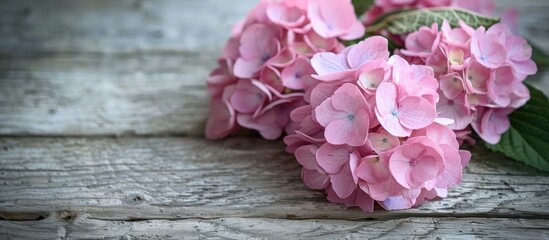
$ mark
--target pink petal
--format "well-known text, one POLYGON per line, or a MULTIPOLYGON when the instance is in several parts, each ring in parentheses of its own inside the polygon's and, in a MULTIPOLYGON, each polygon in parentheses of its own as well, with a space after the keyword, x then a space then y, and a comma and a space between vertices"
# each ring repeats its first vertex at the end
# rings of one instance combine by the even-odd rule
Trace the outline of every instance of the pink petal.
POLYGON ((242 58, 238 58, 236 62, 235 63, 233 71, 234 71, 235 76, 239 77, 240 78, 251 78, 256 75, 256 73, 260 70, 263 65, 263 62, 259 59, 246 60, 242 58))
POLYGON ((408 181, 407 176, 411 169, 411 159, 403 155, 402 150, 403 146, 399 146, 393 153, 390 159, 389 164, 389 168, 392 175, 399 184, 403 187, 409 189, 411 187, 408 181))
POLYGON ((459 75, 455 74, 450 74, 443 76, 440 80, 440 88, 446 97, 452 99, 454 98, 465 89, 462 87, 464 86, 463 81, 459 75))
POLYGON ((290 117, 292 121, 300 123, 308 116, 311 115, 312 110, 311 105, 305 105, 295 109, 290 113, 290 117))
POLYGON ((340 120, 342 119, 346 120, 348 118, 348 114, 342 111, 340 111, 334 108, 332 104, 332 99, 331 97, 327 99, 321 104, 315 108, 314 112, 315 118, 318 122, 321 125, 325 127, 329 125, 332 122, 336 120, 340 120))
POLYGON ((432 123, 433 123, 436 116, 436 110, 434 106, 426 100, 420 97, 415 97, 411 96, 405 98, 401 101, 398 114, 399 122, 405 127, 411 129, 418 129, 426 127, 432 123))
POLYGON ((332 96, 336 90, 341 86, 337 84, 324 83, 320 83, 322 84, 318 84, 316 87, 315 86, 311 92, 311 97, 310 101, 313 108, 315 108, 318 106, 328 98, 332 96))
POLYGON ((318 52, 328 52, 335 48, 338 43, 337 39, 335 38, 331 38, 327 39, 320 36, 314 31, 309 31, 304 37, 305 42, 312 48, 316 50, 318 52))
POLYGON ((469 106, 466 101, 466 96, 463 92, 453 99, 447 99, 443 93, 440 97, 439 103, 437 105, 438 117, 447 118, 454 120, 454 122, 448 125, 451 129, 456 130, 461 130, 467 127, 472 121, 474 116, 472 112, 469 110, 469 106))
POLYGON ((282 68, 286 67, 290 65, 294 62, 296 58, 296 54, 295 53, 291 48, 287 47, 286 47, 276 55, 269 60, 268 60, 267 64, 271 66, 282 68))
POLYGON ((368 138, 373 147, 376 152, 384 152, 392 149, 399 146, 400 142, 398 138, 394 136, 389 134, 375 133, 368 133, 368 138))
POLYGON ((368 194, 363 191, 359 189, 360 190, 357 190, 356 202, 359 208, 360 207, 364 212, 369 213, 373 213, 374 209, 374 201, 368 194))
POLYGON ((267 15, 271 21, 279 25, 286 27, 294 27, 298 26, 304 22, 305 20, 304 12, 297 8, 293 7, 292 8, 288 7, 284 4, 278 3, 269 4, 266 10, 267 15))
POLYGON ((350 114, 355 113, 359 109, 364 109, 370 111, 367 103, 359 88, 355 85, 350 83, 346 83, 339 88, 335 91, 332 97, 332 104, 335 109, 346 112, 350 114))
POLYGON ((415 137, 426 136, 434 142, 440 145, 442 144, 451 146, 457 150, 460 147, 456 139, 456 134, 449 128, 440 124, 432 124, 426 128, 414 131, 411 137, 415 137))
POLYGON ((351 27, 351 28, 346 31, 348 32, 341 36, 339 37, 343 40, 354 40, 364 36, 365 30, 365 26, 359 21, 355 21, 355 22, 351 27))
POLYGON ((457 149, 453 148, 454 147, 448 145, 442 144, 440 147, 444 153, 444 157, 445 167, 444 171, 441 175, 437 177, 437 182, 436 186, 442 188, 450 188, 455 186, 461 182, 462 176, 462 170, 463 168, 461 164, 461 157, 457 149))
POLYGON ((480 29, 473 35, 471 46, 471 50, 477 61, 478 61, 483 65, 489 68, 496 68, 500 66, 505 62, 507 57, 507 53, 504 47, 500 44, 497 36, 493 34, 489 34, 483 35, 480 29))
POLYGON ((436 159, 432 156, 424 156, 417 160, 417 165, 412 168, 411 175, 412 179, 415 180, 415 186, 412 187, 414 187, 418 186, 424 182, 435 178, 436 177, 439 170, 437 167, 437 161, 443 161, 442 157, 441 159, 436 159))
POLYGON ((369 128, 369 116, 365 109, 359 109, 352 119, 346 118, 331 121, 326 127, 325 132, 325 136, 327 141, 333 144, 339 145, 342 144, 347 144, 353 146, 359 146, 363 145, 366 141, 369 128))
POLYGON ((206 124, 205 133, 206 138, 211 139, 220 139, 225 137, 233 131, 235 127, 235 113, 233 109, 226 102, 219 99, 213 99, 210 103, 210 115, 206 124))
POLYGON ((330 178, 326 175, 321 174, 317 171, 304 168, 302 170, 302 178, 306 186, 310 187, 312 189, 319 189, 317 190, 323 189, 328 186, 330 178))
POLYGON ((368 62, 379 59, 387 60, 389 58, 388 43, 388 39, 378 36, 374 36, 366 39, 351 47, 347 56, 347 60, 349 64, 350 68, 355 69, 368 62))
POLYGON ((378 120, 385 130, 386 130, 391 134, 397 137, 405 137, 410 135, 412 131, 412 130, 403 127, 400 122, 397 116, 396 116, 392 114, 388 114, 382 117, 376 110, 376 116, 378 120))
POLYGON ((346 55, 342 54, 337 54, 329 52, 322 52, 314 55, 311 60, 311 65, 318 75, 313 75, 316 79, 324 81, 331 81, 343 78, 351 73, 350 68, 347 63, 346 55))
POLYGON ((466 69, 465 76, 466 86, 469 93, 477 93, 482 94, 487 92, 487 83, 491 76, 491 70, 485 67, 481 64, 473 60, 466 69))
POLYGON ((322 168, 324 170, 329 173, 334 174, 340 172, 343 165, 349 162, 350 156, 350 152, 346 148, 334 146, 328 143, 324 143, 316 152, 316 158, 318 163, 322 168))
POLYGON ((313 145, 306 145, 296 149, 295 153, 294 153, 297 160, 304 168, 312 170, 315 170, 317 166, 316 156, 316 152, 319 148, 313 145))
MULTIPOLYGON (((397 90, 395 84, 388 82, 383 82, 378 86, 376 94, 376 111, 382 116, 384 116, 391 113, 396 107, 397 90)), ((381 122, 379 118, 377 119, 381 122)))
POLYGON ((353 7, 350 2, 345 1, 345 2, 330 0, 318 0, 316 1, 310 1, 307 13, 310 19, 313 29, 321 36, 325 38, 336 37, 344 34, 351 29, 357 20, 354 14, 353 7))
POLYGON ((312 81, 306 79, 308 78, 312 79, 311 75, 315 72, 314 71, 311 66, 309 60, 303 57, 299 57, 291 66, 285 68, 282 72, 281 77, 283 85, 291 89, 300 90, 305 89, 307 81, 312 81))
POLYGON ((359 178, 364 180, 370 183, 380 183, 388 180, 391 175, 387 166, 386 166, 380 161, 378 157, 371 156, 373 157, 367 157, 363 158, 361 163, 354 172, 359 178))
POLYGON ((349 164, 345 164, 342 168, 340 172, 333 175, 330 175, 330 180, 332 184, 332 187, 339 198, 346 198, 350 196, 356 189, 357 185, 354 181, 353 178, 349 164))
POLYGON ((364 72, 359 75, 358 82, 359 86, 360 86, 365 90, 375 90, 384 79, 385 77, 385 70, 381 68, 378 68, 373 70, 364 72))
POLYGON ((467 166, 472 157, 471 152, 464 150, 459 150, 460 160, 461 158, 461 164, 464 169, 466 165, 467 166))

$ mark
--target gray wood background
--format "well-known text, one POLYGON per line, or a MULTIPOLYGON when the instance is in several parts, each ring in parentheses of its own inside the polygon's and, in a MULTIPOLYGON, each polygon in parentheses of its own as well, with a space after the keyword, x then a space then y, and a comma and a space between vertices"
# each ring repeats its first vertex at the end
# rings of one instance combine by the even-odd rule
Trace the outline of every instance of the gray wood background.
MULTIPOLYGON (((117 239, 248 238, 310 238, 321 239, 344 238, 520 238, 549 239, 549 175, 490 152, 481 146, 472 147, 473 159, 460 186, 451 190, 447 199, 428 203, 412 210, 389 212, 379 209, 373 214, 365 214, 357 208, 347 208, 327 202, 321 192, 309 190, 301 183, 299 164, 283 151, 283 143, 260 140, 256 135, 245 134, 221 141, 206 141, 201 134, 208 109, 204 81, 212 68, 232 25, 250 9, 256 1, 246 0, 86 1, 52 0, 39 1, 3 0, 0 4, 0 239, 117 239)), ((549 2, 545 0, 498 0, 499 11, 513 5, 522 13, 519 21, 523 35, 549 52, 549 2)), ((530 81, 549 94, 549 74, 543 69, 530 81)))

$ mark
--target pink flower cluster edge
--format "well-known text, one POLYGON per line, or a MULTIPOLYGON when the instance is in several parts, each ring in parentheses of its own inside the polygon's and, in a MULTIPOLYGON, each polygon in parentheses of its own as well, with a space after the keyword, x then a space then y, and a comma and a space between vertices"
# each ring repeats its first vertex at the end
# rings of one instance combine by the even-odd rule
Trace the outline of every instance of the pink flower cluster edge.
POLYGON ((315 73, 310 64, 311 57, 317 52, 338 52, 344 48, 339 39, 347 40, 359 38, 364 34, 365 28, 354 14, 354 9, 350 1, 318 0, 313 1, 303 0, 287 0, 283 1, 263 0, 250 12, 245 20, 234 27, 232 36, 226 44, 222 55, 218 61, 219 67, 215 69, 207 80, 207 86, 210 97, 210 116, 206 125, 205 136, 210 139, 218 139, 223 138, 236 131, 239 127, 243 127, 256 130, 266 139, 277 139, 285 132, 290 134, 293 130, 289 120, 289 112, 304 103, 303 98, 307 91, 319 83, 310 76, 315 73))
POLYGON ((497 24, 489 28, 473 29, 462 22, 456 29, 446 23, 423 27, 416 32, 399 36, 389 36, 405 45, 391 56, 388 50, 388 40, 380 36, 370 37, 353 46, 344 47, 341 40, 353 40, 364 36, 365 26, 377 16, 397 9, 448 6, 461 7, 489 15, 494 9, 493 1, 445 0, 379 0, 366 13, 362 22, 355 17, 351 0, 262 0, 248 15, 245 20, 235 26, 215 69, 207 79, 210 113, 204 133, 208 139, 222 139, 242 127, 258 131, 263 138, 273 140, 285 135, 286 150, 293 155, 302 166, 302 178, 307 187, 326 191, 328 200, 348 206, 359 206, 364 212, 372 212, 376 202, 385 209, 394 210, 410 208, 431 199, 447 197, 448 189, 460 184, 463 170, 471 158, 471 153, 458 149, 463 141, 470 140, 471 127, 487 142, 495 144, 509 127, 508 115, 515 109, 525 104, 530 95, 523 82, 526 77, 538 71, 531 58, 531 49, 525 40, 516 35, 503 24, 497 24))

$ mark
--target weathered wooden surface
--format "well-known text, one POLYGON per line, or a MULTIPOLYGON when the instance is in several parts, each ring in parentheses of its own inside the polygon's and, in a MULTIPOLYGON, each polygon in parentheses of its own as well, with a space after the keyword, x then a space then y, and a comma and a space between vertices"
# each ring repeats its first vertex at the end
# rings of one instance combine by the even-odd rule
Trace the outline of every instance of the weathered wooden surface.
MULTIPOLYGON (((215 60, 232 24, 240 18, 255 4, 256 0, 220 1, 215 0, 183 1, 120 0, 80 1, 57 0, 37 1, 6 0, 0 2, 0 238, 66 239, 93 238, 119 239, 244 238, 397 238, 520 238, 549 239, 549 175, 478 147, 473 148, 473 160, 466 170, 462 184, 450 192, 448 198, 405 211, 389 212, 379 209, 373 214, 365 214, 357 208, 347 208, 327 202, 323 193, 307 189, 301 182, 298 163, 284 152, 282 143, 238 137, 216 142, 202 140, 202 130, 207 111, 204 79, 215 64, 215 60)), ((516 6, 522 14, 519 20, 522 34, 549 52, 549 2, 542 0, 515 1, 497 0, 501 8, 516 6)), ((549 71, 542 72, 531 81, 549 94, 549 71)))
MULTIPOLYGON (((0 222, 0 232, 12 233, 16 228, 44 228, 49 231, 62 228, 65 234, 81 234, 115 222, 122 225, 118 233, 124 235, 124 229, 136 224, 124 221, 170 220, 187 227, 194 226, 207 232, 224 229, 223 225, 209 228, 208 224, 216 225, 220 218, 234 218, 243 219, 268 218, 264 225, 258 225, 258 231, 266 231, 280 219, 302 220, 342 220, 342 224, 359 230, 372 224, 386 230, 394 228, 395 224, 414 225, 408 217, 424 223, 415 226, 422 232, 436 221, 442 221, 449 225, 453 220, 444 217, 463 218, 455 223, 466 232, 479 228, 492 234, 499 222, 508 221, 517 228, 526 223, 536 222, 534 227, 549 220, 549 175, 493 154, 482 148, 473 149, 475 159, 468 167, 462 184, 451 191, 447 199, 428 203, 412 210, 389 212, 379 209, 373 214, 365 214, 357 208, 347 208, 327 202, 323 193, 305 188, 299 177, 299 165, 283 151, 282 144, 247 138, 235 138, 220 142, 213 142, 191 138, 154 138, 4 138, 0 144, 0 191, 0 217, 6 220, 25 220, 33 223, 0 222), (353 221, 374 220, 367 223, 353 221), (475 221, 477 225, 467 224, 475 221), (394 223, 385 225, 386 221, 394 223)), ((323 221, 317 224, 323 229, 332 229, 339 225, 328 221, 323 221)), ((169 229, 171 222, 158 221, 159 225, 169 229)), ((451 234, 450 230, 436 230, 435 234, 451 234)), ((150 222, 151 234, 161 234, 153 231, 155 222, 150 222)), ((221 234, 234 234, 241 231, 237 229, 221 234)), ((302 221, 298 223, 311 224, 315 221, 302 221)), ((314 228, 303 227, 314 234, 314 228)), ((425 233, 419 236, 438 236, 425 233)), ((286 233, 301 234, 292 230, 286 233)), ((529 229, 533 225, 523 225, 529 229)))
POLYGON ((381 221, 307 220, 287 220, 267 218, 223 218, 211 220, 190 219, 170 221, 158 220, 124 222, 120 221, 107 221, 87 218, 71 219, 67 220, 60 216, 53 216, 42 221, 26 222, 11 222, 0 225, 0 232, 8 233, 3 237, 42 239, 68 238, 73 239, 99 239, 97 232, 101 232, 101 239, 201 239, 205 238, 238 239, 363 239, 367 237, 371 239, 413 239, 418 238, 437 239, 471 239, 475 238, 508 239, 549 239, 549 233, 545 230, 549 224, 549 220, 511 219, 493 218, 489 219, 481 218, 421 218, 415 217, 381 221))

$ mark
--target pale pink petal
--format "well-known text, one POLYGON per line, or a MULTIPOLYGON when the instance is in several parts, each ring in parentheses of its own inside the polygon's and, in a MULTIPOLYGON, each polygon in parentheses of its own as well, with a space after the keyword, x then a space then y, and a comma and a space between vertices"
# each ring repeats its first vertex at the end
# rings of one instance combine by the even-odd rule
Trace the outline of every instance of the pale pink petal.
POLYGON ((410 135, 412 131, 411 129, 404 128, 401 124, 397 116, 392 114, 388 114, 382 117, 376 110, 376 116, 378 120, 385 130, 386 130, 391 134, 398 137, 405 137, 410 135))
POLYGON ((423 128, 433 123, 436 116, 436 110, 434 106, 426 100, 420 97, 414 97, 412 96, 404 98, 400 103, 400 106, 398 111, 398 115, 399 121, 404 127, 411 129, 418 129, 423 128))
POLYGON ((313 75, 313 77, 319 80, 326 81, 331 81, 341 79, 349 75, 353 72, 347 63, 346 55, 342 54, 337 54, 329 52, 322 52, 314 55, 311 60, 311 64, 313 68, 317 73, 317 75, 313 75))
POLYGON ((347 162, 342 168, 340 172, 333 175, 330 175, 330 180, 332 184, 332 187, 339 198, 346 198, 350 196, 356 189, 357 185, 354 181, 349 164, 347 162))
POLYGON ((295 153, 294 153, 297 160, 304 168, 312 170, 315 170, 317 166, 316 156, 316 152, 319 148, 314 145, 306 145, 296 149, 295 153))
POLYGON ((333 174, 340 172, 344 164, 348 163, 350 158, 350 154, 349 150, 343 147, 337 147, 332 145, 328 143, 324 143, 316 152, 316 158, 318 163, 322 168, 326 172, 333 174))
POLYGON ((311 92, 311 97, 310 102, 312 107, 315 108, 318 106, 323 102, 329 97, 333 95, 336 90, 341 86, 337 84, 323 83, 321 83, 314 87, 311 92))
POLYGON ((414 186, 412 187, 416 187, 418 186, 422 183, 435 178, 436 177, 439 170, 437 167, 437 161, 444 161, 441 158, 437 160, 435 157, 431 156, 422 156, 421 158, 417 160, 417 164, 413 167, 411 173, 411 177, 415 182, 414 186))
POLYGON ((210 115, 206 124, 205 133, 206 138, 211 139, 219 139, 223 138, 227 136, 234 130, 235 126, 235 113, 233 109, 226 102, 219 99, 211 100, 209 108, 210 110, 210 115))
POLYGON ((359 189, 358 191, 357 189, 356 203, 358 207, 360 207, 361 210, 367 213, 373 213, 374 209, 374 201, 368 194, 363 191, 359 189))
POLYGON ((368 138, 373 147, 376 152, 384 152, 392 149, 399 146, 400 142, 398 138, 390 134, 376 133, 368 133, 368 138))
POLYGON ((367 113, 364 109, 359 109, 357 113, 353 116, 353 120, 348 118, 335 120, 331 121, 326 127, 325 132, 325 136, 327 141, 333 144, 339 145, 342 144, 347 144, 353 146, 359 146, 364 144, 367 139, 367 136, 369 128, 369 117, 367 113))
POLYGON ((360 178, 370 183, 380 183, 388 180, 391 175, 387 166, 386 166, 380 161, 378 157, 372 156, 363 158, 361 163, 354 172, 360 178))
POLYGON ((469 110, 469 106, 466 101, 467 101, 465 93, 461 93, 453 99, 449 99, 443 94, 440 95, 440 99, 437 105, 438 117, 447 118, 454 120, 454 121, 448 125, 451 129, 456 130, 461 130, 467 127, 472 121, 474 116, 473 112, 469 110))
POLYGON ((304 12, 298 8, 292 7, 288 7, 284 4, 280 3, 272 3, 274 4, 269 4, 266 10, 267 15, 269 19, 273 22, 277 24, 288 28, 292 27, 296 27, 305 22, 304 12))
POLYGON ((374 36, 366 39, 351 47, 347 56, 347 60, 349 64, 350 68, 355 69, 368 62, 375 60, 381 59, 386 60, 389 58, 388 43, 387 39, 380 36, 374 36))
POLYGON ((312 170, 304 168, 302 170, 302 178, 306 186, 307 186, 312 189, 319 189, 317 190, 323 189, 328 186, 329 182, 330 179, 328 175, 324 175, 315 170, 312 170))
POLYGON ((461 157, 457 149, 451 146, 444 144, 440 146, 444 154, 445 167, 444 171, 441 175, 437 177, 437 182, 436 186, 442 188, 450 188, 455 186, 461 182, 462 176, 462 170, 463 168, 461 164, 461 157))
POLYGON ((471 44, 471 51, 474 56, 478 62, 485 66, 489 68, 496 68, 500 66, 505 62, 507 57, 507 53, 505 49, 501 44, 497 36, 493 34, 485 34, 483 28, 479 28, 473 36, 471 44))
POLYGON ((457 74, 450 74, 443 76, 440 80, 440 88, 443 93, 447 98, 452 99, 454 98, 463 91, 464 91, 464 85, 463 81, 459 75, 457 74))
POLYGON ((460 160, 461 158, 461 164, 464 169, 466 165, 467 166, 472 157, 471 152, 464 150, 459 150, 460 160))
POLYGON ((411 169, 411 159, 403 155, 402 150, 403 146, 399 146, 393 153, 390 159, 389 164, 389 168, 392 175, 399 184, 403 187, 409 189, 411 187, 408 181, 408 177, 407 175, 411 169))
MULTIPOLYGON (((395 84, 387 82, 382 82, 378 87, 376 94, 376 111, 382 116, 384 116, 391 113, 396 107, 397 90, 395 84)), ((379 121, 382 122, 381 119, 378 118, 379 121)))
POLYGON ((369 111, 369 107, 366 101, 359 88, 355 85, 350 83, 346 83, 339 88, 335 91, 332 97, 332 104, 334 108, 338 110, 347 112, 347 113, 351 114, 355 113, 358 109, 364 109, 369 111))
POLYGON ((355 23, 346 31, 348 32, 339 37, 344 40, 354 40, 359 38, 363 36, 365 32, 365 26, 359 21, 355 21, 355 23))
POLYGON ((306 79, 308 78, 312 79, 311 75, 315 72, 314 71, 310 64, 309 60, 303 57, 298 57, 294 63, 290 66, 284 69, 281 74, 281 78, 284 86, 291 89, 300 90, 305 89, 307 81, 312 81, 306 79))
POLYGON ((256 73, 260 70, 263 65, 263 62, 259 59, 246 60, 242 58, 238 58, 235 63, 233 71, 234 71, 235 76, 239 77, 240 78, 251 78, 256 75, 256 73))
POLYGON ((332 122, 336 120, 347 119, 348 115, 346 112, 340 111, 334 108, 332 104, 331 98, 328 98, 318 106, 314 109, 315 118, 318 122, 321 125, 325 127, 329 125, 332 122))

